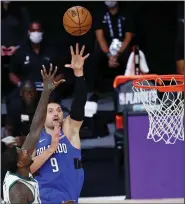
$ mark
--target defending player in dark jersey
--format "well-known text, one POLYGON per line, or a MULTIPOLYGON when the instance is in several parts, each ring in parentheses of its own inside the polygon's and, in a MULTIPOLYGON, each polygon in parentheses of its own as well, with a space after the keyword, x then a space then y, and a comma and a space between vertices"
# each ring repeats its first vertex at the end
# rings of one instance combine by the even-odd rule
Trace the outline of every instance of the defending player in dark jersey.
POLYGON ((72 60, 70 65, 64 65, 73 69, 76 80, 75 88, 74 93, 74 98, 72 103, 70 115, 63 121, 63 113, 60 105, 56 103, 49 103, 47 109, 47 114, 45 123, 45 127, 42 132, 36 147, 36 157, 33 158, 34 162, 31 167, 33 173, 38 170, 38 176, 35 177, 39 184, 40 195, 42 203, 58 203, 67 202, 72 200, 76 203, 78 203, 78 199, 80 195, 84 179, 84 174, 83 169, 81 163, 81 150, 80 144, 79 131, 83 121, 84 117, 84 113, 85 105, 87 97, 87 93, 85 81, 83 71, 84 60, 90 55, 88 54, 83 57, 85 47, 84 45, 79 53, 79 48, 77 43, 76 46, 76 53, 74 53, 72 45, 70 48, 71 52, 72 60), (55 130, 56 122, 61 128, 60 132, 57 135, 55 130))
POLYGON ((40 203, 39 190, 37 180, 33 179, 30 173, 30 167, 33 162, 31 156, 34 150, 40 134, 43 128, 46 117, 47 106, 49 98, 51 91, 59 85, 63 80, 57 81, 59 82, 54 82, 54 77, 57 71, 57 66, 52 74, 52 66, 51 64, 49 73, 48 75, 44 66, 41 72, 42 75, 44 88, 41 97, 31 124, 30 131, 23 144, 21 149, 14 146, 15 147, 8 148, 5 152, 3 156, 3 165, 8 171, 5 177, 3 187, 3 191, 4 199, 5 203, 19 203, 23 204, 32 203, 40 203))

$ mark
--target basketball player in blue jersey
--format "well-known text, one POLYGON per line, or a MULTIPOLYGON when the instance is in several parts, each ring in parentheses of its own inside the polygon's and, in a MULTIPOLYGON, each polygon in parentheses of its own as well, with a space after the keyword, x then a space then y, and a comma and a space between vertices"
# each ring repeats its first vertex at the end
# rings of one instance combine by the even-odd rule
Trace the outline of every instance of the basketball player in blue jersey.
POLYGON ((84 61, 90 55, 88 54, 83 57, 85 46, 79 52, 79 47, 76 43, 76 50, 74 53, 73 46, 70 47, 72 59, 70 64, 64 66, 67 67, 72 68, 76 79, 73 102, 72 102, 70 115, 67 118, 63 119, 63 114, 60 104, 52 102, 48 104, 46 118, 44 128, 40 136, 39 141, 36 146, 36 150, 33 159, 33 163, 31 167, 31 171, 38 174, 35 178, 39 184, 40 195, 42 203, 53 203, 57 204, 73 202, 74 203, 78 203, 78 199, 81 191, 84 179, 84 174, 81 162, 81 150, 79 132, 81 126, 84 118, 84 111, 87 98, 87 93, 83 70, 84 61), (55 127, 57 123, 61 128, 60 135, 56 135, 55 127))
POLYGON ((47 74, 45 67, 43 67, 42 74, 44 88, 38 105, 31 124, 30 131, 25 141, 20 149, 15 146, 8 148, 5 152, 3 156, 2 163, 7 171, 4 181, 3 186, 3 195, 5 203, 19 203, 24 204, 31 203, 35 203, 40 204, 39 190, 38 183, 32 177, 30 173, 30 167, 33 161, 32 162, 31 156, 34 150, 39 137, 44 125, 44 123, 46 116, 47 106, 49 98, 51 91, 59 85, 63 80, 57 81, 59 82, 54 82, 54 78, 57 71, 57 67, 52 74, 52 66, 51 64, 49 73, 47 74))

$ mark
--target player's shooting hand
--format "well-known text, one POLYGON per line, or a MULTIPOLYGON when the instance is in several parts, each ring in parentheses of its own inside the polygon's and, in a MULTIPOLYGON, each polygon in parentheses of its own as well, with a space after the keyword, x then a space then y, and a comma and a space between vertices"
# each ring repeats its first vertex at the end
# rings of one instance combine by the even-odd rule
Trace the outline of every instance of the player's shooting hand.
POLYGON ((54 152, 55 151, 56 151, 58 146, 60 133, 61 127, 59 123, 57 122, 55 122, 54 125, 54 130, 52 136, 51 134, 52 139, 51 142, 51 146, 50 146, 54 152))
POLYGON ((54 80, 57 70, 57 68, 56 66, 53 72, 53 66, 51 63, 50 66, 49 72, 48 74, 44 65, 42 66, 43 68, 41 71, 41 73, 43 81, 43 86, 45 90, 53 91, 51 90, 53 90, 62 83, 65 82, 65 79, 62 79, 56 82, 54 80))
POLYGON ((71 54, 72 57, 71 64, 66 64, 65 67, 72 68, 74 71, 75 76, 82 76, 83 74, 83 69, 85 58, 86 60, 89 56, 89 54, 88 54, 84 56, 83 55, 85 49, 85 45, 83 45, 81 50, 79 53, 79 46, 77 42, 76 46, 76 50, 75 53, 72 46, 70 46, 71 54))

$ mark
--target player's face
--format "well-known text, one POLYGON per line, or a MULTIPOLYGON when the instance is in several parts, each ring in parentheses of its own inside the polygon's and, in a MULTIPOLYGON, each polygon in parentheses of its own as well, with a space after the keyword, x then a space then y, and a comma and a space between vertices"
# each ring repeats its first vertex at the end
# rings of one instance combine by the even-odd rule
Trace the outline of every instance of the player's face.
POLYGON ((31 165, 33 162, 32 157, 31 159, 31 155, 30 155, 28 150, 23 150, 19 148, 17 148, 18 158, 18 166, 21 167, 27 167, 31 166, 31 165))
POLYGON ((48 104, 47 110, 47 114, 45 124, 46 127, 50 128, 54 128, 54 123, 59 122, 61 124, 62 124, 63 118, 63 113, 61 108, 59 104, 53 103, 49 103, 51 104, 48 104))

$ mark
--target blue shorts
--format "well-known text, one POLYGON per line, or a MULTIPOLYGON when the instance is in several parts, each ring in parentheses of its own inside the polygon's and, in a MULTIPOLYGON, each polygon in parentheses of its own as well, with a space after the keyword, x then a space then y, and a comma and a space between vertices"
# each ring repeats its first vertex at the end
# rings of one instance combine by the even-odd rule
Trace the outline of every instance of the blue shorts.
MULTIPOLYGON (((41 204, 62 204, 63 201, 65 201, 65 202, 70 200, 74 200, 72 199, 69 199, 65 194, 65 193, 59 191, 52 188, 41 188, 39 191, 40 194, 41 204)), ((75 204, 79 203, 77 202, 79 201, 74 199, 75 200, 75 204)))

